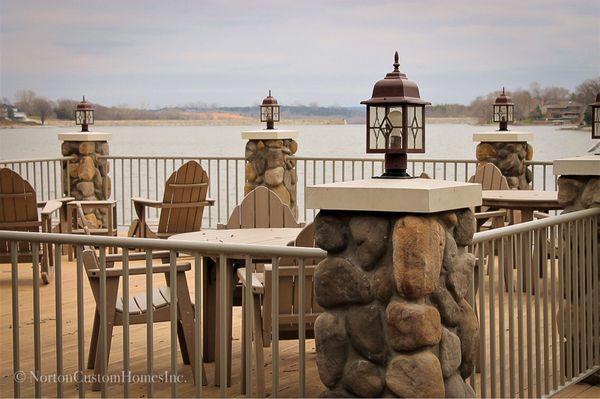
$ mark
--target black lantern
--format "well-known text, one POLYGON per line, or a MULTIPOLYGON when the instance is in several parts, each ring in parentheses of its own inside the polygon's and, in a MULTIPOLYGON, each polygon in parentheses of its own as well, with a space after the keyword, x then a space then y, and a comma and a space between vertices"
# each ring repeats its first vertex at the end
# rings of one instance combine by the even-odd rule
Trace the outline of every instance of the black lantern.
POLYGON ((90 103, 86 102, 84 95, 82 102, 78 103, 75 110, 75 117, 76 125, 82 125, 81 132, 88 132, 88 125, 94 124, 94 110, 90 103))
POLYGON ((407 153, 425 153, 425 105, 430 105, 430 103, 421 99, 417 84, 407 79, 405 74, 399 72, 399 62, 397 51, 394 57, 394 70, 388 74, 374 85, 371 99, 360 102, 366 105, 366 117, 367 153, 385 153, 385 173, 380 177, 389 178, 406 178, 410 177, 407 173, 407 153))
POLYGON ((267 122, 267 129, 274 129, 274 122, 280 122, 280 107, 277 101, 271 94, 271 90, 269 90, 269 94, 262 102, 260 107, 261 115, 261 122, 267 122))
POLYGON ((499 131, 508 131, 508 122, 514 122, 514 105, 510 97, 506 95, 504 87, 503 86, 502 93, 496 99, 493 105, 493 122, 499 122, 499 131))
POLYGON ((592 139, 600 139, 600 93, 598 93, 596 97, 596 101, 590 105, 592 109, 592 139))

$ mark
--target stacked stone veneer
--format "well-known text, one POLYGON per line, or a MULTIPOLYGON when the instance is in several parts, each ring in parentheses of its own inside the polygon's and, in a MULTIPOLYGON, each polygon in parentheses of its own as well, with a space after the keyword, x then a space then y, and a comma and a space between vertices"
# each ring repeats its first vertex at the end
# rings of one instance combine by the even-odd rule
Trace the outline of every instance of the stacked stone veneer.
POLYGON ((315 328, 318 372, 326 390, 322 396, 331 397, 361 396, 434 397, 474 397, 474 390, 464 381, 473 371, 479 346, 479 323, 471 307, 465 299, 473 274, 475 257, 465 249, 472 239, 476 223, 473 213, 468 209, 431 214, 400 214, 344 211, 320 211, 315 220, 316 243, 329 254, 318 266, 315 275, 315 292, 317 301, 326 311, 316 319, 315 328))
POLYGON ((558 178, 558 201, 564 208, 565 212, 569 212, 596 207, 600 207, 600 176, 595 176, 577 175, 567 176, 563 175, 558 178))
MULTIPOLYGON (((111 181, 109 175, 109 162, 100 156, 107 156, 109 152, 109 145, 107 141, 63 141, 62 146, 62 153, 64 157, 71 156, 73 160, 63 163, 63 194, 72 196, 77 200, 89 201, 110 199, 111 194, 111 181)), ((108 224, 108 216, 105 208, 84 208, 85 216, 90 225, 97 228, 108 224)))
POLYGON ((295 167, 296 163, 294 155, 297 152, 298 144, 294 139, 276 139, 270 140, 267 139, 263 140, 249 140, 246 145, 245 156, 246 161, 245 172, 245 195, 258 186, 265 186, 277 194, 283 202, 296 212, 296 192, 297 176, 295 167))
POLYGON ((532 175, 532 171, 526 167, 525 160, 533 160, 533 147, 526 142, 482 142, 477 145, 476 152, 477 161, 481 163, 492 163, 500 169, 502 173, 506 178, 511 189, 527 190, 531 189, 532 175))

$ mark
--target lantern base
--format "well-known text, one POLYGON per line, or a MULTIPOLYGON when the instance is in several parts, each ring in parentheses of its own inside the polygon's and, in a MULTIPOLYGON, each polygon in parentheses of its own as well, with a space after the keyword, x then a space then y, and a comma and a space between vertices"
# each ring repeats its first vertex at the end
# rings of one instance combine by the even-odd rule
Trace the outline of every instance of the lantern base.
POLYGON ((384 173, 377 178, 398 179, 402 179, 413 178, 406 172, 407 168, 407 153, 385 153, 385 169, 384 173))
POLYGON ((372 178, 379 179, 412 179, 416 177, 414 177, 409 175, 406 171, 407 170, 387 170, 380 176, 375 176, 372 178))

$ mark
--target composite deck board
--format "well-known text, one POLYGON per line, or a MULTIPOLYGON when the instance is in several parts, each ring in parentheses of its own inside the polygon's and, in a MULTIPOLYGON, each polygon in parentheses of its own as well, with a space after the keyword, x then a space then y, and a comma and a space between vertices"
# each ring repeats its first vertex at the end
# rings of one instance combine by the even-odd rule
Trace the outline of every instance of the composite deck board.
MULTIPOLYGON (((12 337, 10 293, 10 265, 2 264, 0 268, 0 365, 0 397, 12 397, 13 382, 12 375, 12 337)), ((63 342, 65 374, 75 373, 77 366, 76 264, 63 258, 63 342)), ((24 263, 19 266, 20 344, 22 370, 29 371, 34 369, 33 332, 32 267, 24 263)), ((41 304, 42 375, 54 374, 56 362, 54 299, 55 290, 54 283, 40 286, 41 304)), ((298 395, 298 340, 280 342, 280 396, 293 397, 298 395)), ((155 374, 163 374, 170 369, 170 323, 154 324, 154 362, 155 374)), ((130 326, 131 372, 137 375, 146 373, 146 325, 130 326)), ((239 396, 240 360, 241 308, 234 308, 232 359, 232 386, 227 391, 227 396, 239 396)), ((314 340, 306 340, 306 396, 316 397, 324 388, 319 379, 315 361, 316 356, 314 340)), ((122 369, 123 328, 116 326, 108 369, 109 374, 118 374, 122 369)), ((85 357, 86 361, 95 303, 86 277, 84 275, 85 329, 85 357)), ((183 364, 178 350, 178 371, 186 381, 178 385, 178 396, 194 396, 191 367, 183 364)), ((579 384, 570 387, 561 393, 560 397, 599 397, 600 388, 584 384, 579 384)), ((212 376, 214 372, 214 363, 208 363, 206 367, 209 385, 203 387, 203 396, 218 396, 219 388, 212 385, 212 376)), ((142 293, 145 289, 145 276, 132 277, 130 284, 130 293, 142 293)), ((271 349, 265 348, 266 370, 266 389, 270 394, 271 384, 271 349)), ((146 385, 141 383, 130 384, 130 397, 146 397, 146 385)), ((169 384, 157 383, 153 389, 156 397, 169 397, 171 392, 169 384)), ((55 397, 57 387, 52 383, 43 383, 42 396, 55 397)), ((107 395, 112 396, 121 396, 123 387, 118 384, 109 384, 107 395)), ((77 386, 73 383, 65 383, 64 396, 78 396, 77 386)), ((32 382, 22 383, 22 396, 32 396, 34 392, 32 382)), ((188 274, 188 282, 192 296, 194 292, 193 268, 188 274)), ((505 292, 505 328, 508 329, 508 294, 505 292)), ((496 330, 496 370, 499 374, 498 332, 496 330)), ((156 286, 164 284, 164 276, 155 274, 154 281, 156 286)), ((525 294, 514 293, 514 299, 516 328, 517 295, 523 295, 523 303, 526 304, 525 294)), ((99 398, 99 392, 91 392, 89 384, 86 388, 86 396, 99 398)), ((486 324, 489 333, 489 306, 486 302, 486 324)), ((508 376, 508 345, 506 345, 506 376, 508 376)), ((526 386, 525 395, 530 396, 536 393, 526 386)), ((477 386, 481 384, 480 375, 476 374, 477 386)), ((518 367, 518 359, 515 355, 515 366, 518 367)), ((523 353, 527 367, 527 353, 523 353)), ((132 266, 144 263, 131 262, 132 266)), ((508 341, 508 331, 504 337, 508 341)), ((550 362, 553 353, 550 349, 550 362)), ((536 302, 532 299, 532 308, 536 302)), ((490 361, 488 353, 488 371, 490 361)), ((255 384, 255 372, 252 380, 255 384)))

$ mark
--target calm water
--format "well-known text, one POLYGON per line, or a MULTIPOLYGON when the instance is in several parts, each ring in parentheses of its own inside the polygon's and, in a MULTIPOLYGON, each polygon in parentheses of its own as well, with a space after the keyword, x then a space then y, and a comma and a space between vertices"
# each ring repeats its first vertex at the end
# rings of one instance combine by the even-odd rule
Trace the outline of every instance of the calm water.
MULTIPOLYGON (((213 156, 243 156, 244 144, 240 137, 240 131, 258 128, 255 126, 161 126, 147 127, 125 126, 101 126, 93 130, 113 133, 110 151, 112 155, 213 156)), ((287 126, 300 132, 298 156, 353 157, 365 156, 365 134, 363 125, 287 126)), ((20 129, 0 129, 0 159, 13 159, 51 157, 60 156, 60 145, 56 134, 75 130, 68 128, 44 127, 20 129)), ((476 143, 472 143, 472 133, 495 130, 493 126, 474 126, 463 124, 432 124, 427 127, 427 152, 419 157, 438 158, 473 159, 476 143)), ((562 130, 553 126, 529 126, 512 128, 516 131, 527 131, 535 133, 534 143, 534 160, 550 160, 562 157, 580 155, 584 153, 595 144, 592 140, 589 131, 576 131, 562 130)))

